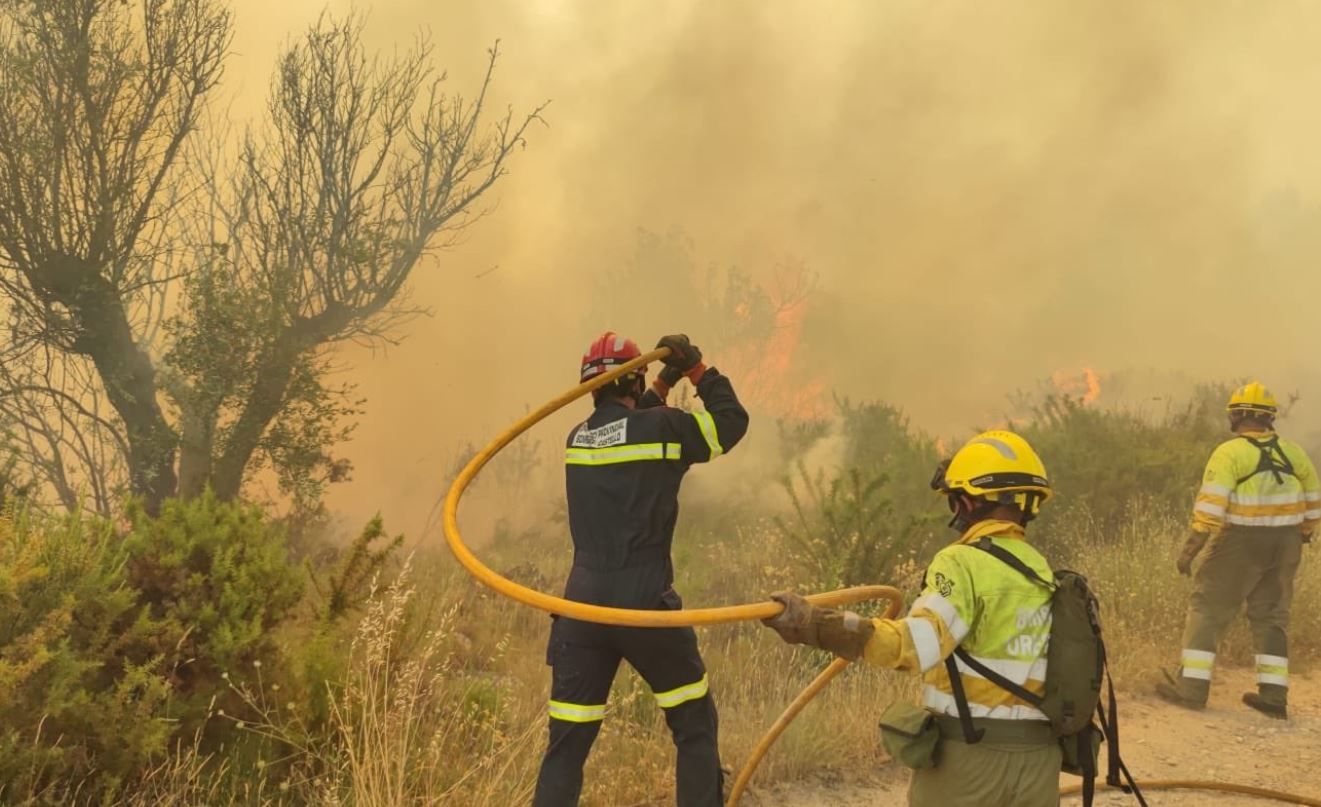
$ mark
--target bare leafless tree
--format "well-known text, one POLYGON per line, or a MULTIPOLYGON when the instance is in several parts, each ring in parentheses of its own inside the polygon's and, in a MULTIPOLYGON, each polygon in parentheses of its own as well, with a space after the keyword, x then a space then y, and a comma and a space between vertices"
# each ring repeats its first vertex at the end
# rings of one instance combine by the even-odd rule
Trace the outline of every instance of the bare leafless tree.
POLYGON ((272 465, 290 493, 342 477, 347 467, 329 456, 329 447, 346 436, 358 402, 326 382, 332 346, 345 340, 389 338, 415 309, 406 304, 405 283, 425 256, 454 243, 481 214, 478 201, 506 171, 507 161, 541 111, 484 122, 496 50, 475 96, 446 95, 426 40, 395 59, 372 58, 363 46, 361 19, 323 17, 282 57, 273 80, 266 120, 235 141, 212 136, 213 149, 191 148, 230 41, 230 15, 214 0, 0 0, 0 310, 6 314, 10 340, 0 348, 0 417, 16 425, 27 459, 63 503, 88 494, 99 508, 114 503, 120 473, 153 510, 166 496, 196 494, 210 484, 221 497, 236 497, 254 468, 272 465))
MULTIPOLYGON (((155 256, 168 248, 167 225, 161 217, 162 190, 175 181, 175 170, 184 141, 197 122, 205 96, 219 78, 230 33, 229 14, 209 0, 143 0, 134 7, 111 0, 7 0, 0 23, 0 291, 7 299, 10 338, 0 361, 22 361, 47 350, 58 377, 70 378, 86 372, 77 364, 90 363, 124 434, 131 485, 153 507, 175 490, 175 438, 157 399, 156 371, 140 335, 151 325, 132 316, 156 309, 147 301, 163 279, 155 256)), ((53 446, 62 430, 55 424, 22 421, 36 439, 53 446)), ((29 419, 38 406, 25 405, 29 419)))
POLYGON ((202 214, 214 226, 212 272, 221 275, 189 298, 198 322, 228 307, 244 320, 227 325, 231 333, 246 337, 192 367, 188 408, 181 469, 187 495, 206 479, 223 498, 237 495, 258 451, 293 478, 317 464, 334 474, 337 467, 322 450, 331 440, 312 438, 304 451, 289 451, 292 436, 323 430, 340 410, 332 402, 337 396, 323 387, 325 348, 343 340, 388 338, 414 309, 405 303, 405 283, 426 254, 449 245, 481 214, 474 204, 504 173, 509 157, 541 110, 515 119, 508 110, 485 132, 481 124, 498 52, 492 48, 483 82, 472 100, 443 93, 444 75, 433 75, 427 41, 390 61, 370 57, 362 44, 360 18, 337 20, 324 16, 305 38, 285 54, 274 77, 265 125, 243 137, 236 170, 211 177, 212 198, 202 214), (274 427, 286 437, 275 445, 262 440, 274 427), (228 372, 228 388, 213 383, 228 372), (223 361, 224 369, 212 367, 207 359, 223 361))

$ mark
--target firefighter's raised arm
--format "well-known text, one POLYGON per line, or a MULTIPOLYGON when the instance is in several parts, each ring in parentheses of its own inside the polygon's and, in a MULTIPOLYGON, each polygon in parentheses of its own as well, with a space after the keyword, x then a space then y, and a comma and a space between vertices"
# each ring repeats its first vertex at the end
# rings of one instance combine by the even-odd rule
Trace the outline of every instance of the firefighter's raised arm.
POLYGON ((648 394, 654 393, 662 400, 672 384, 682 377, 687 377, 693 384, 706 409, 690 413, 673 410, 670 419, 679 440, 683 461, 691 463, 709 461, 731 450, 746 434, 750 416, 737 398, 730 380, 713 367, 706 367, 701 352, 683 333, 663 337, 656 347, 670 347, 671 353, 664 361, 666 366, 648 394))

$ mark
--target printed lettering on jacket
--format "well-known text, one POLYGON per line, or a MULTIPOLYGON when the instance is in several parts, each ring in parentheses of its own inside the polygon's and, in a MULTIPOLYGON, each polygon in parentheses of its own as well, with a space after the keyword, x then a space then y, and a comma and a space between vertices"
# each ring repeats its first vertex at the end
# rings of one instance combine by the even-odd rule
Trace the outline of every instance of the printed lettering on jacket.
POLYGON ((572 443, 572 447, 589 448, 598 448, 621 445, 627 443, 627 419, 619 419, 593 429, 580 428, 574 436, 572 443))
POLYGON ((1049 625, 1052 618, 1052 611, 1050 602, 1035 609, 1017 608, 1017 628, 1021 630, 1028 627, 1039 627, 1049 625))

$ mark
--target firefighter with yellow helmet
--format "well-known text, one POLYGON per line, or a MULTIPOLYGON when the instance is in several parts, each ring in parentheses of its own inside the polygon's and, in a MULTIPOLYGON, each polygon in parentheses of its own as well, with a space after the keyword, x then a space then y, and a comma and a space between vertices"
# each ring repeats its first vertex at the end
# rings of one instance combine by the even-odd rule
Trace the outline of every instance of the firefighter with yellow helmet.
POLYGON ((843 657, 924 676, 920 706, 894 703, 882 718, 883 732, 901 741, 897 747, 886 746, 900 762, 914 768, 908 796, 910 805, 1031 807, 1057 804, 1062 752, 1046 715, 1034 705, 974 670, 989 670, 1036 697, 1044 691, 1048 642, 1052 620, 1050 589, 1026 576, 1025 571, 1047 582, 1053 578, 1049 564, 1026 539, 1026 527, 1052 493, 1043 463, 1023 437, 1007 431, 990 431, 974 437, 938 469, 931 486, 946 497, 960 539, 938 551, 927 571, 923 591, 904 619, 863 619, 852 613, 817 607, 789 591, 771 595, 787 607, 767 623, 787 642, 815 645, 843 657), (904 725, 928 727, 935 724, 928 743, 903 741, 904 725))
POLYGON ((1194 558, 1207 546, 1207 555, 1194 574, 1194 588, 1184 633, 1179 674, 1157 685, 1157 695, 1168 701, 1192 709, 1203 709, 1208 699, 1218 642, 1244 600, 1256 647, 1257 693, 1245 693, 1241 700, 1250 707, 1277 719, 1287 719, 1288 658, 1288 622, 1295 575, 1300 564, 1302 544, 1310 540, 1321 520, 1321 488, 1314 465, 1302 448, 1273 431, 1279 404, 1269 390, 1257 381, 1234 390, 1227 407, 1233 438, 1219 445, 1209 458, 1195 503, 1191 531, 1178 560, 1180 574, 1191 575, 1194 558))

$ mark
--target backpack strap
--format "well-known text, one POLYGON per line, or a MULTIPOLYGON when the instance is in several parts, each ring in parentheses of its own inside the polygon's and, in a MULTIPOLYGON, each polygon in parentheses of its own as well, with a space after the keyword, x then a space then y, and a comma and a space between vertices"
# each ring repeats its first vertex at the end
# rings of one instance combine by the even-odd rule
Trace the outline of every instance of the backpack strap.
POLYGON ((1297 473, 1287 455, 1279 445, 1279 435, 1273 435, 1268 439, 1261 441, 1246 435, 1239 436, 1259 449, 1260 453, 1259 461, 1256 469, 1247 475, 1236 480, 1236 486, 1240 485, 1258 474, 1268 472, 1273 474, 1277 483, 1283 483, 1285 475, 1297 477, 1297 473))
POLYGON ((959 672, 953 656, 947 656, 945 662, 946 671, 950 680, 952 694, 955 700, 959 719, 966 744, 972 745, 981 741, 985 733, 984 729, 975 729, 973 725, 970 710, 959 672))
POLYGON ((1108 762, 1106 783, 1134 796, 1141 807, 1149 807, 1135 779, 1120 756, 1120 742, 1118 712, 1113 680, 1108 668, 1108 662, 1104 662, 1105 666, 1104 670, 1108 688, 1109 715, 1099 702, 1097 706, 1097 713, 1102 732, 1108 747, 1107 754, 1108 762), (1121 772, 1126 784, 1120 781, 1121 772))
POLYGON ((1076 751, 1081 772, 1082 784, 1082 801, 1084 807, 1092 807, 1095 793, 1095 781, 1097 774, 1095 760, 1092 754, 1092 736, 1095 728, 1089 723, 1086 727, 1077 733, 1074 737, 1076 744, 1076 751))
POLYGON ((1030 691, 983 664, 960 647, 955 649, 954 655, 967 666, 989 681, 1035 707, 1039 707, 1044 700, 1042 696, 1030 691))
POLYGON ((1003 548, 994 544, 989 536, 984 536, 975 542, 969 545, 986 552, 1013 568, 1033 582, 1053 592, 1056 588, 1055 584, 1044 579, 1014 554, 1003 548))

